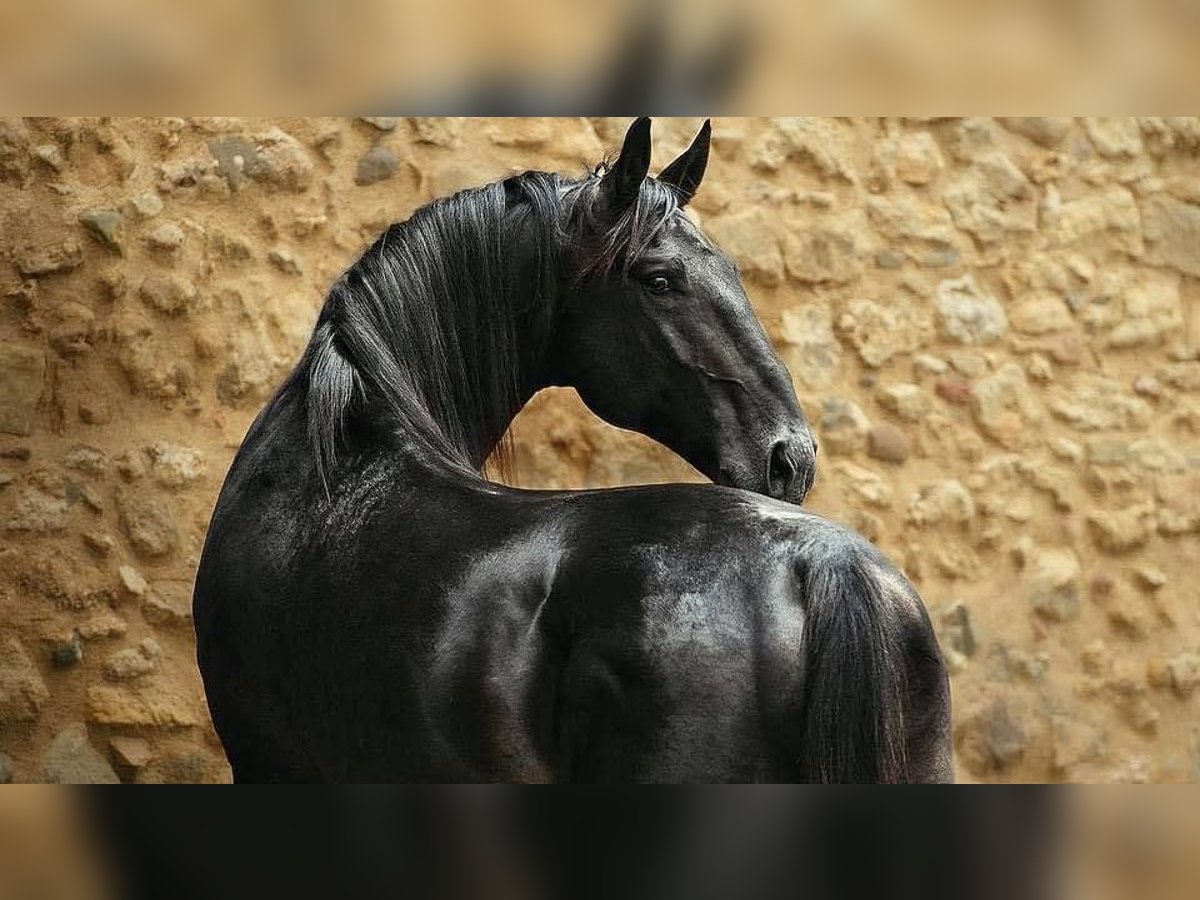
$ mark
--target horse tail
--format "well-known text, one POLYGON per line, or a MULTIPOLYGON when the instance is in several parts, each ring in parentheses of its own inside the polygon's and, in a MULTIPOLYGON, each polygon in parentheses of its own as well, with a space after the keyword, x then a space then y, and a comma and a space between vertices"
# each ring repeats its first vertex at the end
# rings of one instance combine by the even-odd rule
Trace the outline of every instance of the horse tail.
POLYGON ((945 672, 929 620, 915 590, 881 557, 866 547, 841 547, 826 560, 812 561, 803 570, 805 619, 803 643, 803 692, 799 764, 804 781, 828 783, 864 782, 889 783, 948 779, 950 770, 949 698, 945 672))

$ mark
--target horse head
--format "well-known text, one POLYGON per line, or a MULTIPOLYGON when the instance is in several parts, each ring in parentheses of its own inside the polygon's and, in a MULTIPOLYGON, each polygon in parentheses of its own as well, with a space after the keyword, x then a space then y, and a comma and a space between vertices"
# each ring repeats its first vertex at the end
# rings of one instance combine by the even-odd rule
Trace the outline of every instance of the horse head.
POLYGON ((735 265, 683 211, 699 187, 708 161, 711 127, 707 121, 689 148, 656 177, 650 177, 650 120, 642 117, 629 128, 619 158, 582 183, 571 220, 571 289, 563 292, 556 329, 560 375, 596 414, 615 425, 644 433, 677 452, 713 481, 800 503, 813 483, 817 447, 788 373, 754 313, 735 265))

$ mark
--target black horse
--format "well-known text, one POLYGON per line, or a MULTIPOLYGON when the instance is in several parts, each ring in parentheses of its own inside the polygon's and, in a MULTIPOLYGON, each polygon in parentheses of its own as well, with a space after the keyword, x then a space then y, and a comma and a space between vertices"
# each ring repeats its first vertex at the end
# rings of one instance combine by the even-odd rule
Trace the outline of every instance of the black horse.
POLYGON ((735 267, 681 211, 699 186, 708 158, 710 126, 658 178, 649 178, 650 122, 634 122, 617 161, 575 181, 533 171, 433 202, 387 230, 332 287, 300 363, 250 429, 225 481, 210 527, 194 590, 198 656, 212 716, 237 780, 930 781, 951 778, 948 683, 934 634, 918 594, 884 557, 854 533, 798 508, 813 480, 816 448, 788 375, 751 310, 735 267), (522 404, 545 385, 573 385, 591 409, 613 424, 645 433, 678 452, 719 485, 673 485, 577 492, 519 491, 487 481, 479 473, 522 404))

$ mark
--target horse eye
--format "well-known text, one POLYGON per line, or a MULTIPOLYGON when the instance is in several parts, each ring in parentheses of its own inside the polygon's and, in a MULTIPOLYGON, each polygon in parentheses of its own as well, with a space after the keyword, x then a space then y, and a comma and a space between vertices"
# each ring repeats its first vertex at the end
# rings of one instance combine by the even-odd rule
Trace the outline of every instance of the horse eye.
POLYGON ((654 276, 648 282, 648 287, 651 292, 655 294, 665 294, 669 292, 671 286, 669 280, 663 276, 654 276))

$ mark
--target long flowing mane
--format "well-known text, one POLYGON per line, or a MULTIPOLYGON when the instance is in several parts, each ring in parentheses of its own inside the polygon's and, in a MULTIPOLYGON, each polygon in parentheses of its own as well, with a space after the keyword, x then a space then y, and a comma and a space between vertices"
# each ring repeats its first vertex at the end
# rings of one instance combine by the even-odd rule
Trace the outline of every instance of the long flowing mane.
POLYGON ((680 207, 674 188, 648 177, 635 202, 614 221, 605 221, 599 190, 606 168, 603 164, 579 181, 541 172, 528 172, 431 202, 404 221, 391 225, 331 287, 305 353, 288 385, 303 391, 308 435, 320 479, 327 488, 336 473, 349 422, 358 417, 419 442, 429 452, 455 468, 478 475, 478 463, 489 452, 521 400, 520 342, 530 335, 546 336, 557 292, 585 277, 603 277, 630 264, 680 207))

